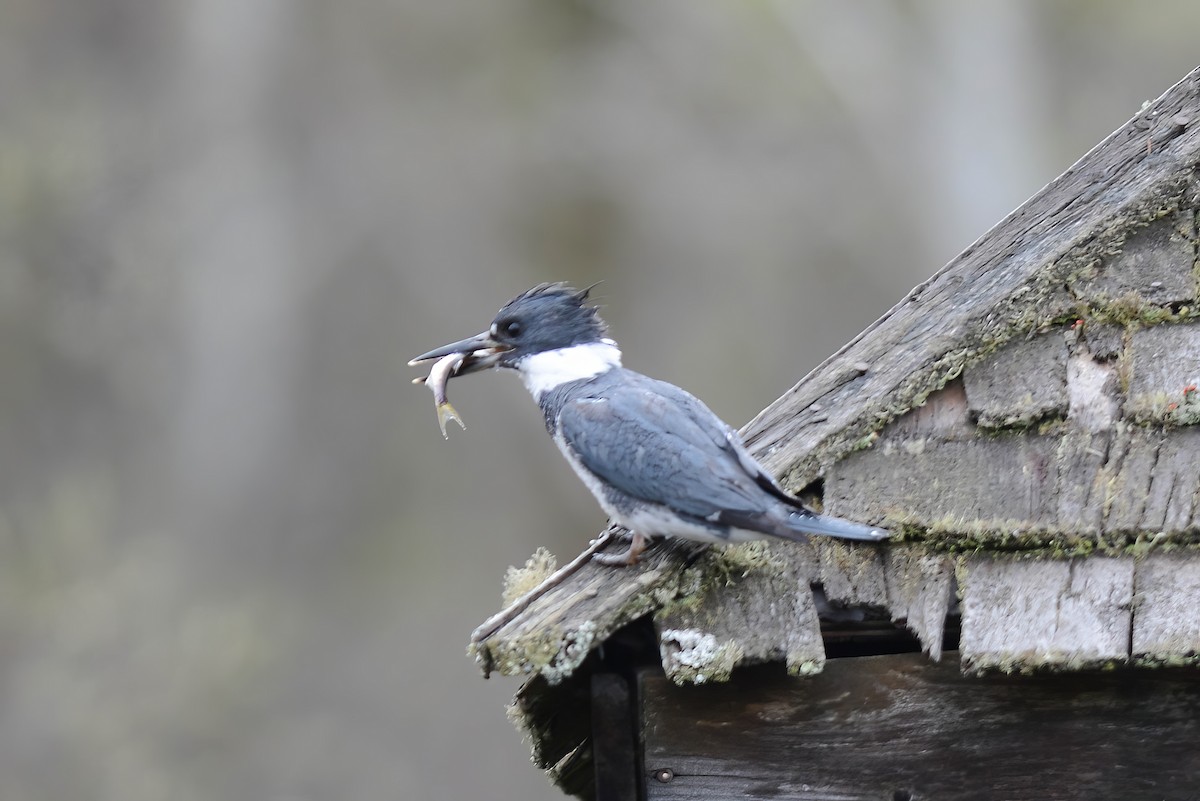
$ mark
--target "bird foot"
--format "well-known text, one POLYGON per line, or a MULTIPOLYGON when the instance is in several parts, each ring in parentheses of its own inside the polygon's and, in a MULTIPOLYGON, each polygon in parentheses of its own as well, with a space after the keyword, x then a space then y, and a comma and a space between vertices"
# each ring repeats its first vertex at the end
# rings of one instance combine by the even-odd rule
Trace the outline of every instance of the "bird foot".
POLYGON ((615 553, 596 553, 592 555, 592 560, 603 565, 614 566, 632 566, 638 563, 640 556, 646 549, 650 542, 649 538, 637 532, 632 532, 630 544, 626 550, 615 553))

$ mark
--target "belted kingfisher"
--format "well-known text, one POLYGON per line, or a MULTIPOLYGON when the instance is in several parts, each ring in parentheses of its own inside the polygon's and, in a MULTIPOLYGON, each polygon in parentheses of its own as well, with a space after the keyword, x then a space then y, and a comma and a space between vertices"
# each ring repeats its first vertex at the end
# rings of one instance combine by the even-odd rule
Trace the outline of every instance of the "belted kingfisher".
POLYGON ((515 369, 544 414, 546 428, 567 460, 610 518, 632 531, 629 549, 618 554, 597 554, 594 558, 606 564, 634 564, 652 536, 663 535, 710 543, 732 543, 774 537, 803 542, 811 534, 874 542, 888 537, 887 531, 815 512, 785 491, 748 452, 737 433, 691 394, 675 386, 621 367, 621 352, 595 307, 587 305, 588 292, 557 283, 536 285, 502 307, 486 332, 427 352, 408 363, 414 365, 455 354, 466 354, 453 376, 494 368, 515 369))

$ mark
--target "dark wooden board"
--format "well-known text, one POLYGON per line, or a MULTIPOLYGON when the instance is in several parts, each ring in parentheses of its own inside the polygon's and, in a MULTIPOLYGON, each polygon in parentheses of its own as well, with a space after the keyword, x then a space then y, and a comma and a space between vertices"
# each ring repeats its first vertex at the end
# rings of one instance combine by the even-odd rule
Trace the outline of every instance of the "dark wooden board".
POLYGON ((953 657, 937 665, 915 654, 829 660, 823 674, 800 680, 768 667, 740 671, 728 685, 680 688, 649 672, 641 677, 639 702, 643 726, 645 799, 819 799, 823 801, 954 799, 1021 801, 1120 799, 1182 800, 1200 798, 1200 671, 1128 671, 1065 675, 962 677, 953 657))
POLYGON ((592 676, 592 749, 595 774, 595 801, 637 801, 637 764, 632 700, 629 685, 621 676, 611 673, 597 673, 592 676))

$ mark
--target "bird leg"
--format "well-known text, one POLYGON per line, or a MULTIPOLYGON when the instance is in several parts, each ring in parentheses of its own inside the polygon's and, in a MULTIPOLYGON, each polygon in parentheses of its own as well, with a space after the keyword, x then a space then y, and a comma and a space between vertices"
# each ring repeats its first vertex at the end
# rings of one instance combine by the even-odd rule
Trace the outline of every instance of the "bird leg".
POLYGON ((632 566, 638 563, 640 555, 644 552, 650 543, 650 539, 639 532, 631 532, 630 546, 624 551, 613 553, 596 553, 592 555, 592 560, 598 563, 611 566, 632 566))

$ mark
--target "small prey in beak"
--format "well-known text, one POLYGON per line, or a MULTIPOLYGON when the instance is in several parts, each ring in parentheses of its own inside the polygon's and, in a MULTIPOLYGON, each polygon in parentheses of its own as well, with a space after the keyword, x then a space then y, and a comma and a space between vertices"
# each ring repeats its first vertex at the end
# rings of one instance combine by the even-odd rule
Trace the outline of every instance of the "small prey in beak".
POLYGON ((430 388, 433 393, 437 411, 439 427, 444 438, 448 440, 448 433, 446 427, 448 420, 454 420, 465 431, 465 424, 457 412, 447 399, 447 385, 450 378, 463 363, 467 355, 460 352, 452 352, 438 360, 433 366, 428 377, 417 378, 413 380, 414 385, 423 383, 430 388))
POLYGON ((418 366, 424 363, 445 358, 451 355, 462 356, 462 363, 450 373, 456 378, 472 373, 500 366, 503 357, 511 352, 512 348, 494 338, 490 332, 484 333, 440 347, 416 357, 408 362, 409 366, 418 366))
POLYGON ((453 419, 465 430, 465 425, 453 406, 447 401, 446 387, 451 377, 458 377, 497 366, 502 357, 512 349, 496 340, 489 331, 433 350, 408 361, 411 367, 436 360, 431 369, 428 377, 413 380, 414 384, 424 383, 433 391, 438 413, 439 425, 443 435, 447 440, 446 421, 453 419))

